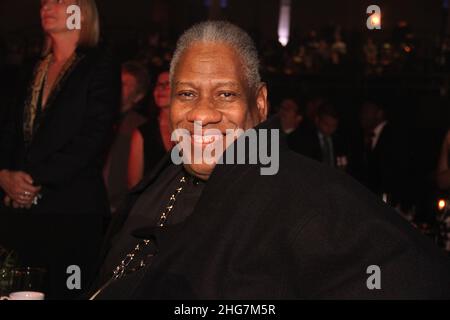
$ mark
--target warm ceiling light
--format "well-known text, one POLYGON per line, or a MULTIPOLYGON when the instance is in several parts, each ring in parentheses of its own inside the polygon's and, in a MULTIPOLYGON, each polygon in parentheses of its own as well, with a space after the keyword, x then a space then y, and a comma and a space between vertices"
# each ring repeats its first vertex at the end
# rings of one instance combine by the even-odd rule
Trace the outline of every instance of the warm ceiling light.
POLYGON ((442 199, 438 201, 438 209, 442 211, 443 210, 446 208, 447 204, 445 200, 442 199))
POLYGON ((371 17, 372 25, 375 26, 380 26, 381 20, 380 16, 378 15, 374 15, 371 17))
POLYGON ((290 25, 291 5, 291 1, 289 0, 281 0, 280 3, 279 23, 278 26, 278 39, 280 43, 284 46, 288 45, 290 33, 290 25))

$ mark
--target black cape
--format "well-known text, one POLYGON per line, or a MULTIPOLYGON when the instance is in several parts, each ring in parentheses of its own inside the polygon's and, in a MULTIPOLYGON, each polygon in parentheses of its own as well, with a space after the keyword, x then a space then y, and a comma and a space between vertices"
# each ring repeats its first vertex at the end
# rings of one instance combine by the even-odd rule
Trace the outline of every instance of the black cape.
MULTIPOLYGON (((279 173, 272 176, 260 176, 260 165, 217 165, 205 187, 192 215, 183 223, 162 229, 148 228, 141 236, 154 238, 158 246, 158 252, 152 264, 146 268, 131 288, 125 281, 115 283, 104 299, 125 298, 120 293, 127 292, 126 298, 133 299, 415 299, 450 298, 450 266, 448 258, 428 239, 423 236, 405 221, 392 209, 347 175, 290 151, 281 138, 279 173), (375 283, 373 266, 379 267, 381 289, 368 289, 375 283)), ((133 204, 142 192, 158 183, 158 173, 167 165, 171 165, 169 154, 152 173, 145 178, 132 192, 121 214, 117 216, 110 229, 109 238, 118 231, 133 204)), ((258 130, 271 128, 272 122, 268 121, 258 126, 258 130)), ((109 243, 107 237, 105 253, 109 243)))

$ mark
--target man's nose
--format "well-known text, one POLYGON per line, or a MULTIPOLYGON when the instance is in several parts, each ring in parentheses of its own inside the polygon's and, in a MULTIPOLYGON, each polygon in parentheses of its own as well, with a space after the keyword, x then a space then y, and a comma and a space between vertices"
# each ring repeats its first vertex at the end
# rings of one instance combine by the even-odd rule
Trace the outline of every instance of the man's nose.
POLYGON ((187 114, 187 120, 190 122, 201 122, 203 126, 207 126, 205 125, 219 123, 222 119, 222 113, 217 110, 213 102, 206 98, 201 98, 198 102, 187 114))

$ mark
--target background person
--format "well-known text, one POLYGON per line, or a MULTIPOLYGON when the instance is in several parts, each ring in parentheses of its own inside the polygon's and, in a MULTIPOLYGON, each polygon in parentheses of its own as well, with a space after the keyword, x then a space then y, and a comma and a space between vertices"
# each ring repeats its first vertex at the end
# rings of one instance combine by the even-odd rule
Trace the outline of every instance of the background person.
POLYGON ((23 266, 44 267, 47 271, 47 297, 52 298, 69 298, 80 294, 79 290, 69 291, 66 285, 68 265, 78 265, 83 272, 82 289, 86 288, 93 274, 92 264, 101 241, 104 219, 109 216, 108 199, 102 176, 103 159, 112 134, 113 122, 120 100, 120 71, 113 62, 112 56, 98 47, 99 33, 99 21, 96 5, 93 0, 68 0, 62 1, 42 0, 40 9, 41 23, 45 36, 45 45, 28 85, 23 87, 24 92, 8 124, 1 128, 0 155, 0 186, 4 200, 1 210, 0 243, 18 252, 23 266), (73 3, 81 7, 81 29, 67 30, 67 7, 73 3))

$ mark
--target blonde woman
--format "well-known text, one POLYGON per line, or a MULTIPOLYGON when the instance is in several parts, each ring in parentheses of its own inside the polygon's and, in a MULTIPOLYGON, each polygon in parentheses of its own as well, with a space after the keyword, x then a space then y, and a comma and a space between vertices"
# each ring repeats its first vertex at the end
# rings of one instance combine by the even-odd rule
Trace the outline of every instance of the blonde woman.
POLYGON ((26 93, 8 125, 0 133, 0 191, 3 195, 2 211, 11 216, 1 226, 6 230, 0 230, 0 243, 8 243, 14 247, 20 247, 22 255, 28 263, 44 265, 51 269, 49 276, 57 286, 50 289, 62 295, 67 290, 64 279, 67 266, 58 268, 44 259, 58 257, 62 265, 65 253, 72 255, 73 260, 84 262, 87 255, 95 256, 94 249, 96 245, 93 238, 100 238, 102 220, 108 213, 109 207, 101 172, 103 156, 112 132, 114 116, 120 101, 120 68, 112 63, 111 57, 98 47, 99 35, 99 21, 95 0, 42 0, 40 10, 41 24, 45 37, 43 52, 32 74, 26 93), (66 11, 71 4, 79 6, 81 13, 81 29, 67 29, 67 19, 72 16, 66 11))

